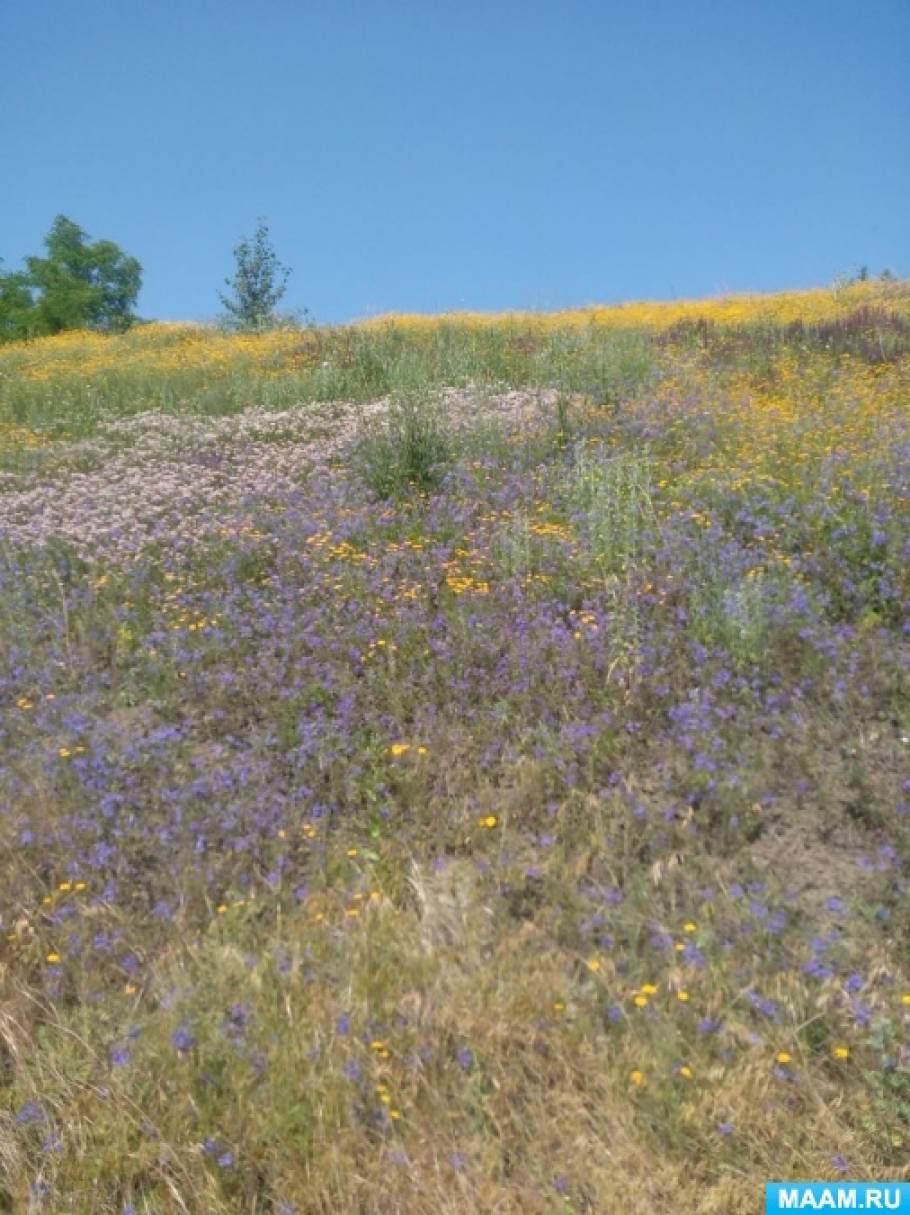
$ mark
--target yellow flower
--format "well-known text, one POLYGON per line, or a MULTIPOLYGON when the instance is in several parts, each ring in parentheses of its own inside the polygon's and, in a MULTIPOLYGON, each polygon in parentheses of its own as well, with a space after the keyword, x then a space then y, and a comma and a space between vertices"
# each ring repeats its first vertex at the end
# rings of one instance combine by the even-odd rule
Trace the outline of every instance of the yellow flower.
POLYGON ((681 1077, 688 1079, 692 1079, 694 1074, 691 1068, 686 1065, 680 1066, 679 1073, 681 1077))
POLYGON ((72 755, 72 751, 67 747, 61 747, 58 752, 58 755, 62 758, 68 758, 72 755))
POLYGON ((902 994, 901 1000, 902 1004, 906 1006, 910 1006, 910 992, 902 994))
POLYGON ((647 1006, 649 1002, 648 998, 643 995, 639 994, 634 997, 634 1004, 638 1007, 643 1008, 647 1006))
POLYGON ((683 926, 683 931, 688 934, 693 933, 697 931, 697 926, 694 922, 688 921, 683 926))
POLYGON ((841 1060, 847 1060, 850 1056, 850 1048, 845 1045, 835 1045, 832 1052, 835 1058, 841 1060))
POLYGON ((677 999, 681 1002, 688 1002, 690 998, 689 993, 686 991, 681 990, 677 992, 677 999))
POLYGON ((554 1011, 559 1012, 563 1012, 565 1009, 565 1002, 558 1000, 554 1001, 552 1006, 554 1011))
POLYGON ((643 984, 640 990, 643 994, 648 996, 657 994, 658 990, 657 986, 650 984, 643 984))
POLYGON ((65 881, 58 884, 58 890, 62 892, 67 892, 72 889, 72 885, 69 881, 65 881))
POLYGON ((792 1056, 788 1051, 782 1050, 776 1055, 777 1062, 781 1064, 789 1064, 792 1060, 792 1056))
POLYGON ((358 856, 358 850, 355 846, 347 849, 347 856, 352 858, 358 856))
POLYGON ((228 909, 227 904, 223 904, 218 905, 216 909, 217 914, 221 915, 225 913, 228 909))
POLYGON ((586 966, 590 971, 595 973, 601 970, 602 964, 600 960, 596 958, 592 958, 586 962, 586 966))
POLYGON ((496 827, 498 821, 496 815, 490 815, 479 818, 479 825, 487 829, 491 829, 496 827))
POLYGON ((59 953, 55 952, 49 952, 46 957, 47 962, 51 964, 59 963, 61 959, 59 953))
POLYGON ((395 757, 400 756, 410 750, 410 744, 406 743, 396 743, 391 745, 389 749, 391 754, 395 757))
POLYGON ((630 1073, 629 1078, 630 1083, 635 1086, 641 1086, 645 1081, 645 1077, 643 1072, 637 1069, 635 1069, 630 1073))

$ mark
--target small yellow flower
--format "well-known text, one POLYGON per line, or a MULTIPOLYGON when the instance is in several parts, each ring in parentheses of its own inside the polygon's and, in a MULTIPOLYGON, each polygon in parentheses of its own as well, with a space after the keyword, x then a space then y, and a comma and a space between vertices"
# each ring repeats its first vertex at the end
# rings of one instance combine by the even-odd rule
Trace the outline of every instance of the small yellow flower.
POLYGON ((684 1065, 679 1068, 679 1075, 687 1079, 692 1079, 694 1074, 690 1066, 684 1065))
POLYGON ((658 990, 657 986, 650 984, 644 984, 640 989, 642 994, 649 996, 657 994, 658 990))
POLYGON ((688 1002, 690 998, 688 991, 680 990, 676 992, 678 1001, 683 1002, 688 1002))
POLYGON ((850 1048, 845 1045, 837 1045, 833 1047, 832 1052, 835 1058, 841 1060, 845 1060, 849 1058, 851 1053, 850 1048))
POLYGON ((634 1004, 638 1007, 643 1008, 647 1006, 649 1002, 647 996, 637 994, 634 998, 634 1004))
POLYGON ((59 892, 69 892, 72 888, 72 882, 67 881, 59 883, 58 888, 59 892))
POLYGON ((677 942, 673 945, 676 952, 680 952, 684 951, 685 947, 684 942, 677 942))
POLYGON ((30 710, 33 706, 33 702, 26 697, 21 697, 16 702, 18 707, 23 710, 30 710))
POLYGON ((58 751, 59 757, 64 758, 68 758, 72 756, 72 751, 67 747, 61 747, 58 751))
POLYGON ((428 748, 422 745, 417 747, 417 753, 420 755, 424 755, 428 754, 428 748))
POLYGON ((401 1114, 399 1110, 395 1109, 389 1109, 388 1112, 389 1117, 393 1120, 398 1120, 401 1118, 401 1114))
POLYGON ((46 957, 46 961, 50 964, 60 963, 61 958, 58 952, 49 952, 46 957))
POLYGON ((790 1063, 792 1060, 792 1056, 788 1051, 782 1050, 776 1055, 777 1062, 784 1065, 790 1063))
POLYGON ((359 851, 356 847, 352 847, 347 849, 347 857, 353 858, 357 856, 359 851))
POLYGON ((360 914, 359 908, 355 907, 349 907, 346 911, 346 916, 349 918, 358 918, 360 914))
POLYGON ((635 1086, 641 1086, 645 1081, 645 1077, 643 1072, 637 1069, 635 1069, 630 1073, 629 1078, 630 1083, 635 1086))
POLYGON ((387 1049, 384 1041, 376 1039, 370 1042, 370 1049, 378 1053, 385 1051, 387 1049))
POLYGON ((132 995, 136 993, 137 989, 135 985, 131 983, 126 983, 124 986, 124 993, 128 995, 132 995))
POLYGON ((552 1007, 555 1012, 563 1012, 565 1009, 565 1002, 558 1000, 554 1001, 552 1007))
POLYGON ((602 969, 602 964, 600 960, 596 958, 593 958, 586 961, 586 966, 591 972, 596 973, 602 969))
POLYGON ((406 743, 395 743, 390 746, 389 750, 392 756, 396 757, 400 756, 410 750, 410 744, 406 743))
POLYGON ((491 829, 496 827, 498 820, 495 815, 487 815, 479 819, 479 825, 487 829, 491 829))
POLYGON ((902 994, 901 1000, 902 1004, 906 1006, 910 1006, 910 992, 902 994))
POLYGON ((80 892, 87 890, 87 883, 84 881, 80 881, 75 883, 74 888, 75 891, 80 892))
POLYGON ((691 934, 697 931, 697 926, 694 922, 688 921, 683 926, 683 931, 688 934, 691 934))

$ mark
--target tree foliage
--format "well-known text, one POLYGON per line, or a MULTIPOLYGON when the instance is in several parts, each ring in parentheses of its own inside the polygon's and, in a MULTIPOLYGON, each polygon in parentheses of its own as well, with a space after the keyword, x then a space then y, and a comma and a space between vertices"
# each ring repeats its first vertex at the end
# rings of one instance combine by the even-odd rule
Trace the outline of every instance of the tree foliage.
POLYGON ((26 271, 0 275, 0 340, 55 334, 67 329, 88 329, 112 332, 125 330, 136 319, 132 311, 141 286, 142 268, 137 259, 126 254, 111 240, 101 240, 91 243, 85 231, 66 216, 57 215, 44 241, 46 257, 26 257, 26 271))
POLYGON ((284 295, 290 270, 282 265, 271 245, 267 223, 260 219, 252 240, 242 239, 233 251, 237 269, 233 277, 225 279, 225 283, 232 291, 231 297, 219 292, 219 297, 226 311, 226 322, 234 328, 259 331, 274 325, 277 320, 276 307, 284 295))

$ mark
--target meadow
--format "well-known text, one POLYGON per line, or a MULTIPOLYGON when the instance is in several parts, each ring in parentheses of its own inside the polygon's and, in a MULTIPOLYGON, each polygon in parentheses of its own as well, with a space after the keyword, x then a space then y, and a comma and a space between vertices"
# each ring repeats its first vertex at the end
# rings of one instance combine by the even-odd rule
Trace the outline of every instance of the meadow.
POLYGON ((194 325, 142 325, 121 336, 76 333, 0 347, 0 1211, 128 1215, 673 1212, 734 1215, 760 1210, 766 1179, 910 1179, 910 283, 893 281, 777 295, 502 316, 386 317, 355 325, 232 335, 194 325))

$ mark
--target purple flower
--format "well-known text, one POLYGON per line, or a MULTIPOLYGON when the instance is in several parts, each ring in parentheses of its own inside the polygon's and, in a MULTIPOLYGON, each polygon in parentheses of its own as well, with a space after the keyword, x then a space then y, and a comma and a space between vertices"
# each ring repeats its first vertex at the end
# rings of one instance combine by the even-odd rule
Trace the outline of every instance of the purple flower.
POLYGON ((30 1125, 45 1120, 45 1114, 41 1106, 34 1100, 29 1100, 18 1110, 15 1116, 15 1121, 17 1125, 30 1125))
POLYGON ((459 1065, 466 1072, 471 1070, 474 1062, 474 1056, 469 1048, 461 1046, 456 1052, 456 1058, 459 1065))
POLYGON ((217 1161, 218 1166, 225 1169, 233 1167, 235 1160, 234 1154, 230 1150, 226 1150, 218 1156, 217 1161))
POLYGON ((731 1135, 734 1130, 734 1124, 729 1121, 722 1121, 717 1126, 718 1133, 725 1137, 731 1135))
POLYGON ((112 1065, 116 1067, 125 1066, 129 1061, 131 1056, 127 1047, 119 1046, 112 1049, 110 1053, 110 1060, 112 1065))
POLYGON ((196 1042, 196 1037, 185 1025, 181 1025, 172 1033, 171 1038, 172 1044, 179 1053, 184 1053, 192 1049, 196 1042))

